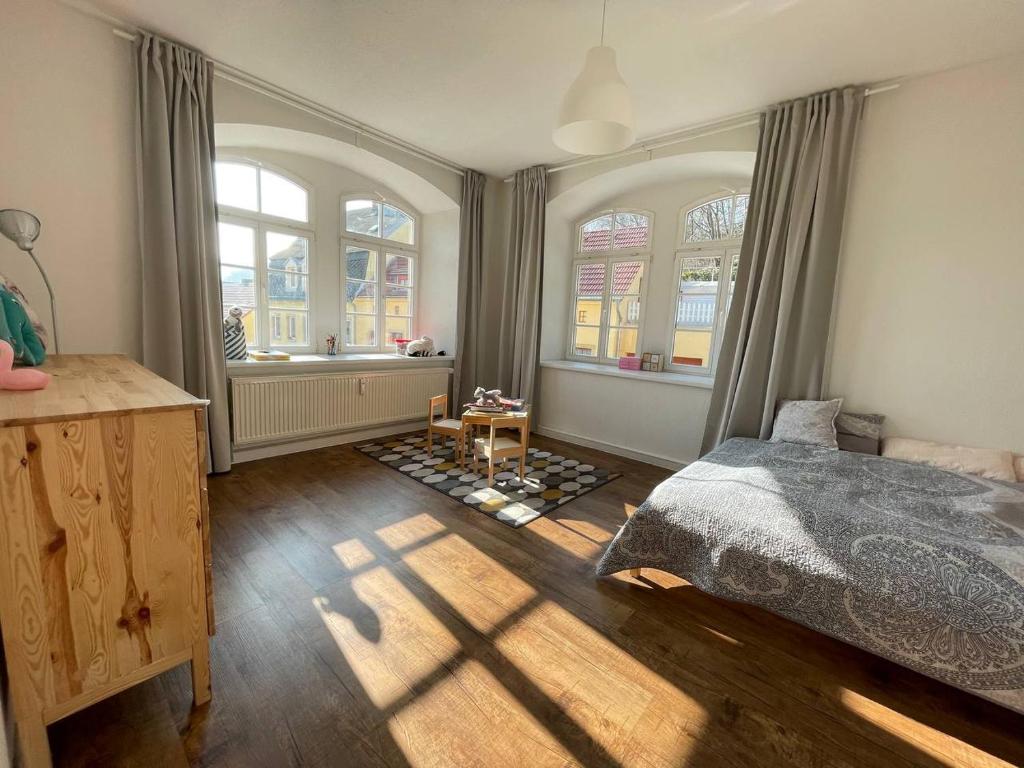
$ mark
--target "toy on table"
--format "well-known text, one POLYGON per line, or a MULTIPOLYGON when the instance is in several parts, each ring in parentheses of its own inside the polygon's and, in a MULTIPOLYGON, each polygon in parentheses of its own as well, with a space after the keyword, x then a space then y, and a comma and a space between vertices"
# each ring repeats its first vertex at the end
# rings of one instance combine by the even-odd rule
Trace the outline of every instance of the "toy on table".
POLYGON ((22 391, 44 389, 49 383, 52 377, 48 373, 30 368, 13 369, 13 365, 15 356, 12 344, 0 339, 0 389, 22 391))
POLYGON ((513 399, 501 397, 501 389, 486 390, 482 387, 477 387, 474 392, 475 401, 464 405, 465 408, 474 411, 487 413, 519 412, 524 409, 525 401, 521 399, 513 399))

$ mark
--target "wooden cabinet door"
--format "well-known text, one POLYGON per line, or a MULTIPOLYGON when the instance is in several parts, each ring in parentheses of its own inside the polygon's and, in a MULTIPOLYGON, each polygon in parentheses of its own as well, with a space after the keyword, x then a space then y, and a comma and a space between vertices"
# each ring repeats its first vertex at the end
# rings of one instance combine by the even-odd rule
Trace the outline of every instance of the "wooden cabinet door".
POLYGON ((192 657, 192 644, 205 635, 207 626, 195 412, 190 409, 0 428, 0 613, 9 668, 16 697, 29 697, 47 723, 192 657))

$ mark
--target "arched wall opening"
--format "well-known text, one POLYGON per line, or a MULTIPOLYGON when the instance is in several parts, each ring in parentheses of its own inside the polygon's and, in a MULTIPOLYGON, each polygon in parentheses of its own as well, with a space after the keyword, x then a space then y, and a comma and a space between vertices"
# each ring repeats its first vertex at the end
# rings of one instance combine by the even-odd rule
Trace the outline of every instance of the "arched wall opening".
POLYGON ((671 467, 693 460, 698 453, 710 396, 710 381, 675 375, 623 377, 614 366, 566 362, 570 334, 572 262, 576 254, 578 225, 592 214, 615 207, 648 211, 654 214, 649 269, 637 352, 667 353, 675 309, 675 258, 681 244, 680 215, 688 205, 714 194, 748 190, 756 156, 754 151, 694 151, 639 163, 595 175, 561 191, 548 201, 544 261, 539 425, 542 432, 671 467))
POLYGON ((328 334, 345 335, 343 239, 346 235, 342 207, 344 199, 356 196, 391 202, 417 215, 414 334, 433 337, 437 348, 453 356, 455 349, 459 208, 449 189, 442 189, 432 180, 392 160, 338 138, 280 126, 245 123, 218 123, 214 129, 218 160, 251 160, 283 171, 303 181, 311 190, 309 227, 314 234, 310 264, 310 321, 313 351, 325 353, 328 334))

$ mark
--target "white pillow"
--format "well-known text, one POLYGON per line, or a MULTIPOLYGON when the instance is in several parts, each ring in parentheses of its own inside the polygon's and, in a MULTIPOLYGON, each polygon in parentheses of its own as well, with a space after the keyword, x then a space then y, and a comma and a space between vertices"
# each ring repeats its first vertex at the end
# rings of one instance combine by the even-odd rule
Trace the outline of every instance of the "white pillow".
POLYGON ((1016 481, 1013 454, 1008 451, 951 445, 899 437, 890 437, 883 441, 882 457, 886 457, 979 476, 1012 483, 1016 481))

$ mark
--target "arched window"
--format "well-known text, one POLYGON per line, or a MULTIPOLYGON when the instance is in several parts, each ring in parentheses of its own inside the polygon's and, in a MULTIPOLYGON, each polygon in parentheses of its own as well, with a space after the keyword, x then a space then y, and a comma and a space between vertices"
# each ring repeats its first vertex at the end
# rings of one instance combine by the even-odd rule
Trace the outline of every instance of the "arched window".
POLYGON ((673 369, 712 376, 738 270, 740 249, 749 195, 737 193, 702 201, 682 209, 680 219, 680 238, 676 255, 676 289, 674 293, 674 318, 669 345, 671 353, 667 364, 673 369))
POLYGON ((314 346, 310 331, 310 268, 313 234, 309 228, 310 192, 303 184, 257 162, 246 160, 224 160, 215 163, 216 198, 218 206, 219 252, 223 310, 226 318, 233 307, 240 307, 248 346, 285 348, 304 352, 314 346))
POLYGON ((631 210, 612 210, 593 215, 578 225, 576 235, 576 250, 573 266, 568 358, 609 363, 617 361, 619 357, 637 355, 642 324, 643 304, 650 261, 653 216, 650 212, 631 210))
POLYGON ((345 233, 342 239, 342 254, 345 275, 344 346, 348 349, 364 351, 393 349, 399 339, 412 339, 416 331, 416 265, 418 258, 418 216, 392 202, 372 197, 353 197, 342 200, 342 214, 345 233))

